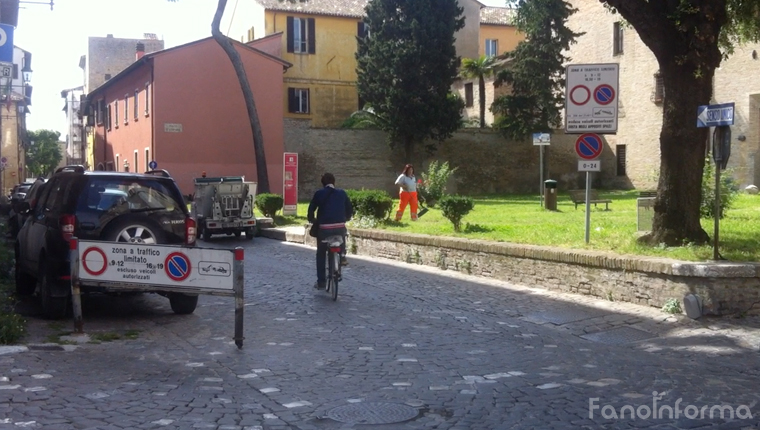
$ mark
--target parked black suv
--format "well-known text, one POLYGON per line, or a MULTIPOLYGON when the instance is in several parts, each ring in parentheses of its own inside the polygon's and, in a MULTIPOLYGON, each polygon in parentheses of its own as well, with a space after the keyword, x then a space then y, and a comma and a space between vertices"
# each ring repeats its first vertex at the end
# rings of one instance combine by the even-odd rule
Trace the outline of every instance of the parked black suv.
MULTIPOLYGON (((15 256, 16 290, 19 295, 32 295, 36 290, 41 300, 44 315, 49 318, 63 318, 69 307, 70 285, 69 240, 76 235, 79 239, 152 244, 179 244, 194 245, 196 237, 196 225, 175 182, 165 170, 154 171, 144 174, 96 171, 85 171, 82 166, 68 166, 57 170, 44 187, 41 195, 33 209, 27 202, 22 202, 21 213, 27 212, 29 218, 22 227, 15 241, 15 256)), ((167 294, 174 313, 191 314, 197 305, 198 295, 167 294)), ((82 292, 109 292, 103 288, 83 287, 82 292)))

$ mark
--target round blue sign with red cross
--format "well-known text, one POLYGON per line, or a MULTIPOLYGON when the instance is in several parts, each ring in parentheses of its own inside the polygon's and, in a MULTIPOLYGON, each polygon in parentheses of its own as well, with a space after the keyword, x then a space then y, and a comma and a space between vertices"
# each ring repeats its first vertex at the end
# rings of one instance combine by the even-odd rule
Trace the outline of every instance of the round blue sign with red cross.
POLYGON ((601 138, 599 135, 591 133, 586 133, 579 137, 576 142, 576 151, 579 157, 585 160, 594 160, 602 153, 603 147, 603 143, 601 138))
POLYGON ((612 102, 615 98, 615 90, 611 86, 606 84, 602 84, 597 87, 594 91, 594 98, 597 103, 601 105, 606 105, 612 102))
POLYGON ((189 258, 184 254, 179 252, 175 252, 168 255, 165 261, 165 272, 170 279, 174 281, 182 281, 189 277, 192 267, 189 258))

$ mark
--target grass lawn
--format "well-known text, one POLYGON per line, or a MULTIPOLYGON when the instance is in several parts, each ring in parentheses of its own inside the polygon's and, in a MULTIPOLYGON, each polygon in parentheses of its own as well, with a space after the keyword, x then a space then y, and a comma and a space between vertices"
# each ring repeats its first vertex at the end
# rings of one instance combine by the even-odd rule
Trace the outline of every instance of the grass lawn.
MULTIPOLYGON (((708 260, 712 258, 712 246, 650 247, 639 245, 636 241, 636 202, 638 191, 615 191, 607 193, 600 191, 600 198, 611 198, 610 211, 604 211, 604 204, 596 208, 592 205, 590 243, 585 243, 585 213, 582 204, 576 210, 567 195, 560 193, 558 200, 558 213, 542 210, 537 196, 487 196, 475 198, 475 209, 463 219, 463 232, 455 233, 451 224, 436 208, 432 209, 415 223, 410 222, 408 207, 402 222, 386 221, 377 227, 394 231, 468 238, 569 248, 613 251, 622 254, 659 256, 692 261, 708 260)), ((760 261, 760 195, 739 194, 720 225, 720 251, 723 257, 733 261, 760 261)), ((277 225, 306 223, 307 202, 298 206, 298 217, 278 217, 277 225)), ((712 236, 713 220, 702 220, 703 228, 712 236)))

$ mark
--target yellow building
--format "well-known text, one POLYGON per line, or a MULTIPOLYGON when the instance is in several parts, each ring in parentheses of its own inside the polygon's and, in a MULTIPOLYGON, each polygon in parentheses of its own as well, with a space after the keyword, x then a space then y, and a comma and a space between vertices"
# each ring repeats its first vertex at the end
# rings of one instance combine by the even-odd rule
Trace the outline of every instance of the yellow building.
MULTIPOLYGON (((311 119, 311 126, 321 128, 336 127, 362 106, 356 87, 356 61, 357 37, 365 31, 362 20, 368 0, 310 0, 304 3, 275 0, 236 0, 231 2, 232 18, 227 22, 229 35, 245 43, 259 40, 276 33, 284 33, 279 50, 267 50, 260 45, 255 46, 294 64, 284 75, 285 118, 311 119)), ((514 47, 519 39, 511 21, 511 14, 508 23, 502 19, 508 13, 499 13, 503 8, 488 8, 475 0, 460 0, 460 6, 464 8, 465 27, 458 32, 456 46, 458 55, 462 57, 476 57, 480 51, 485 51, 480 40, 497 40, 501 52, 514 47), (482 10, 497 11, 484 14, 482 10), (480 24, 485 15, 487 22, 480 24)))

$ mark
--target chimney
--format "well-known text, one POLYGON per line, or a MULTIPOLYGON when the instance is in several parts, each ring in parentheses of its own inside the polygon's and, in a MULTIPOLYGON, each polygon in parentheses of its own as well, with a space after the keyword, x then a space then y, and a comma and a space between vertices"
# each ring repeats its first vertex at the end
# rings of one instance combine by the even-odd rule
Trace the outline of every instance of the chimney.
POLYGON ((145 46, 142 42, 138 42, 136 45, 136 60, 139 60, 144 56, 145 52, 145 46))
POLYGON ((107 36, 105 37, 109 38, 113 38, 113 34, 107 34, 107 36))

